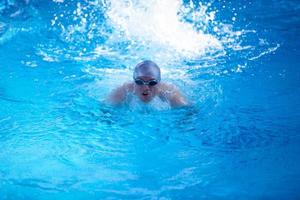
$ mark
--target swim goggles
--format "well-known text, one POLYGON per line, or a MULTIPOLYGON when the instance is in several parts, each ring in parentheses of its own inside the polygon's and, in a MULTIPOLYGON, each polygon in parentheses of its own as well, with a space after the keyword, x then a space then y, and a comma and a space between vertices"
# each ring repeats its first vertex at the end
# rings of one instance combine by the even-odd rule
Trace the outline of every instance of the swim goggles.
POLYGON ((158 81, 154 79, 153 80, 145 81, 141 79, 134 79, 135 83, 138 85, 146 85, 153 86, 159 83, 158 82, 158 81))

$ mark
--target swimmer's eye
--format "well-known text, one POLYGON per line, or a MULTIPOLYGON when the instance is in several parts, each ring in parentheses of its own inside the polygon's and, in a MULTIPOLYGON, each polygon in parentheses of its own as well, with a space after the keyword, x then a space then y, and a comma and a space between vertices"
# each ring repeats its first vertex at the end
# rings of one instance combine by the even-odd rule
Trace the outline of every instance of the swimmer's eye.
POLYGON ((146 85, 153 86, 157 84, 159 82, 156 80, 145 81, 140 79, 135 79, 135 83, 138 85, 146 85))
POLYGON ((135 83, 138 85, 143 85, 144 83, 142 80, 138 79, 136 81, 135 79, 135 83))
POLYGON ((157 84, 158 82, 155 80, 151 80, 151 82, 150 80, 148 84, 151 86, 153 86, 157 84))

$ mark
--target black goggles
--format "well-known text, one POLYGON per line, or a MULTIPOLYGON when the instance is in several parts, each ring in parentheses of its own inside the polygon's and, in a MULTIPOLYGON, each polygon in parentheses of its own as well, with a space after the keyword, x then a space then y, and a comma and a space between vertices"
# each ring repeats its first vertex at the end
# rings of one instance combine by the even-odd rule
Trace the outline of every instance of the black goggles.
POLYGON ((137 85, 146 85, 153 86, 159 83, 158 82, 158 81, 154 79, 153 80, 145 81, 141 79, 136 79, 134 80, 137 85))

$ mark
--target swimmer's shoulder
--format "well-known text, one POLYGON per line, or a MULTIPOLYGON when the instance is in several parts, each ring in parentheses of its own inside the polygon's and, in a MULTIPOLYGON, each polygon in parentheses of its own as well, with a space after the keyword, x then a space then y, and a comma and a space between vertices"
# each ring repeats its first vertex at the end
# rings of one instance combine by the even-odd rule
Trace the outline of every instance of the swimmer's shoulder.
POLYGON ((174 84, 169 83, 165 82, 161 82, 159 85, 159 92, 162 93, 169 92, 173 92, 179 90, 174 84))
POLYGON ((120 86, 114 89, 113 92, 118 93, 123 93, 132 92, 134 89, 134 84, 131 82, 126 82, 124 83, 120 86))
POLYGON ((114 89, 109 95, 107 99, 107 102, 113 105, 118 105, 124 102, 125 101, 128 94, 133 92, 134 90, 134 84, 131 82, 127 82, 122 85, 114 89))
POLYGON ((185 97, 181 92, 178 87, 173 84, 162 82, 164 83, 160 83, 158 93, 159 97, 163 100, 167 100, 173 108, 174 107, 180 107, 189 105, 188 101, 185 97))
POLYGON ((133 92, 134 90, 134 83, 132 82, 127 82, 125 83, 121 86, 123 89, 124 90, 127 92, 133 92))

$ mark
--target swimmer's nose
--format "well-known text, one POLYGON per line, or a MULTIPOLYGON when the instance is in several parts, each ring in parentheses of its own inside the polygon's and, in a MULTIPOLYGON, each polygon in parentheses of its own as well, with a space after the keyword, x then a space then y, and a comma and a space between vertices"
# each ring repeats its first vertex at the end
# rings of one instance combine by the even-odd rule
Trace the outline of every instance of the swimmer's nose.
POLYGON ((150 89, 149 85, 144 85, 142 86, 143 90, 149 90, 150 89))

